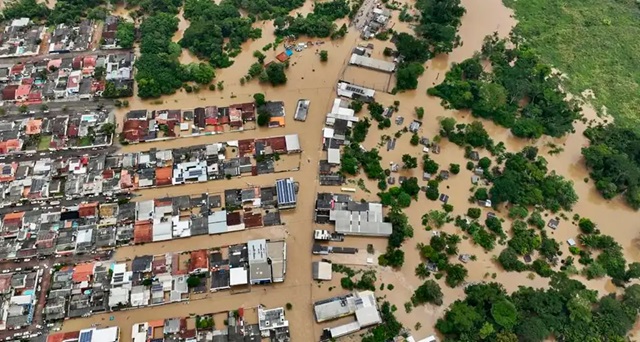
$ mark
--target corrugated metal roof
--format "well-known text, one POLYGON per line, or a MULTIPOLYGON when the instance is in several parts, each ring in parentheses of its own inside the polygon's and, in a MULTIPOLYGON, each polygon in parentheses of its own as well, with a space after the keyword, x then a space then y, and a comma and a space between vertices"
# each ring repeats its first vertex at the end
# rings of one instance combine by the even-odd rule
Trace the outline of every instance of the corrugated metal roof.
POLYGON ((296 205, 296 200, 295 185, 292 179, 288 178, 289 179, 281 179, 276 181, 276 189, 278 201, 279 206, 296 205))

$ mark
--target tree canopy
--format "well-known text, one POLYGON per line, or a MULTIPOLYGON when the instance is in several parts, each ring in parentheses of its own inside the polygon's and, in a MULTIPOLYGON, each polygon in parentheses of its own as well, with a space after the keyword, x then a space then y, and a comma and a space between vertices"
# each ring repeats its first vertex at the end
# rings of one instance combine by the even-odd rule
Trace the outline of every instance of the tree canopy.
POLYGON ((165 94, 171 94, 181 87, 183 82, 186 81, 178 58, 180 53, 180 48, 176 49, 172 47, 171 39, 173 35, 178 28, 178 20, 174 15, 166 13, 159 13, 145 19, 140 27, 141 33, 140 56, 136 62, 137 73, 135 77, 138 84, 138 96, 145 98, 149 98, 158 97, 165 94))
POLYGON ((563 275, 556 275, 551 278, 551 287, 545 290, 522 287, 512 294, 508 294, 500 284, 492 283, 468 286, 465 290, 466 297, 453 303, 441 319, 437 322, 436 327, 448 340, 465 341, 491 340, 496 341, 525 341, 540 342, 554 335, 555 339, 567 341, 622 341, 634 324, 640 303, 640 285, 633 285, 627 288, 622 296, 607 295, 597 299, 595 291, 590 291, 582 284, 563 275))
POLYGON ((601 125, 586 129, 584 134, 590 141, 590 145, 582 149, 582 153, 590 170, 590 176, 594 179, 596 188, 604 198, 611 199, 622 193, 627 204, 634 209, 640 209, 640 135, 631 129, 610 124, 605 126, 601 125))
POLYGON ((516 45, 511 49, 506 47, 507 42, 494 35, 486 37, 481 56, 492 64, 491 72, 484 71, 479 57, 471 58, 453 66, 446 76, 444 82, 428 90, 429 95, 440 97, 446 106, 455 109, 470 109, 474 116, 493 120, 496 123, 510 129, 515 136, 523 138, 538 138, 544 135, 559 137, 573 131, 573 121, 579 118, 580 107, 575 103, 567 99, 566 94, 559 88, 559 78, 552 73, 550 66, 542 63, 534 51, 523 45, 516 45))
POLYGON ((42 20, 46 19, 50 12, 46 5, 42 3, 38 3, 37 0, 16 0, 12 1, 8 1, 4 3, 4 7, 2 14, 5 20, 17 19, 25 17, 34 20, 42 20))
POLYGON ((334 21, 338 19, 343 18, 349 14, 350 10, 348 2, 344 0, 333 0, 326 2, 315 2, 314 11, 305 17, 299 14, 295 17, 284 14, 278 17, 274 22, 276 35, 281 36, 293 35, 297 36, 304 35, 311 37, 331 37, 332 39, 339 38, 345 35, 348 29, 344 24, 339 30, 334 21))
POLYGON ((490 197, 494 206, 506 202, 517 205, 526 206, 541 206, 554 212, 561 209, 570 210, 577 201, 578 197, 574 190, 572 181, 565 180, 563 177, 552 172, 548 173, 546 160, 540 156, 534 160, 526 159, 524 152, 505 154, 505 167, 500 171, 493 175, 493 185, 490 191, 490 197))
POLYGON ((124 49, 128 49, 132 48, 135 40, 135 27, 134 23, 123 21, 119 23, 116 32, 116 36, 117 44, 124 49))
POLYGON ((252 28, 252 19, 242 17, 232 1, 228 0, 221 1, 219 5, 214 2, 206 0, 186 0, 184 7, 184 17, 190 21, 190 26, 185 31, 180 43, 182 47, 187 48, 201 59, 207 59, 215 67, 222 68, 230 66, 232 63, 227 52, 240 49, 241 44, 250 39, 257 39, 261 37, 261 30, 252 28), (227 38, 228 43, 224 45, 227 38))

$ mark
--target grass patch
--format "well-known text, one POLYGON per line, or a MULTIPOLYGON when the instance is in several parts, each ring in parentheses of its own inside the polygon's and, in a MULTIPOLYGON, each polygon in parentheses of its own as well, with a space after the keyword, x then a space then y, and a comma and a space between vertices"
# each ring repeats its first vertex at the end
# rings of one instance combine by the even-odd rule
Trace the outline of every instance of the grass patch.
POLYGON ((84 147, 91 146, 93 143, 91 137, 87 136, 83 137, 81 137, 78 144, 80 147, 84 147))
POLYGON ((41 137, 38 143, 37 150, 40 151, 44 151, 49 149, 52 138, 52 136, 47 135, 41 137))
POLYGON ((572 93, 578 94, 587 89, 593 89, 596 99, 591 101, 599 111, 605 105, 608 114, 612 115, 620 124, 640 130, 636 124, 640 121, 640 99, 637 95, 640 88, 640 70, 637 59, 640 54, 640 44, 638 40, 640 33, 640 6, 633 0, 529 0, 525 1, 503 0, 506 5, 514 9, 519 23, 516 29, 541 56, 543 60, 567 74, 566 89, 572 93))

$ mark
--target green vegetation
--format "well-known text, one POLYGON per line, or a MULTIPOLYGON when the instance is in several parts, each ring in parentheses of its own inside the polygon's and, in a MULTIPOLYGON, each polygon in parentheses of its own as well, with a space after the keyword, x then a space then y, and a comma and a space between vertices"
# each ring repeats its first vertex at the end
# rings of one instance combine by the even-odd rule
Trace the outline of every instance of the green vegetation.
POLYGON ((416 37, 403 33, 397 34, 395 38, 396 49, 404 58, 403 62, 399 64, 396 74, 397 83, 395 90, 405 90, 416 89, 418 84, 418 78, 425 72, 422 64, 432 57, 438 54, 451 52, 454 48, 460 44, 460 38, 457 33, 461 18, 465 11, 458 0, 420 0, 416 3, 416 7, 421 13, 420 22, 415 28, 416 37))
POLYGON ((590 146, 582 149, 582 153, 590 170, 590 176, 594 179, 596 188, 604 198, 611 199, 622 193, 627 204, 634 209, 640 209, 640 155, 636 150, 640 143, 640 134, 633 130, 611 124, 606 126, 598 126, 587 129, 584 133, 591 142, 590 146))
POLYGON ((598 299, 595 291, 588 290, 584 285, 563 275, 552 276, 551 288, 546 290, 522 287, 509 296, 500 284, 494 283, 474 285, 465 289, 466 297, 453 303, 443 317, 437 321, 436 328, 449 340, 468 340, 472 336, 471 340, 512 341, 542 341, 552 336, 558 340, 573 341, 623 341, 626 334, 631 330, 640 306, 640 285, 633 285, 627 288, 622 296, 608 295, 598 299))
POLYGON ((637 33, 640 29, 640 23, 637 19, 640 14, 640 8, 635 1, 624 1, 564 0, 557 2, 546 0, 523 1, 505 0, 505 4, 515 9, 515 13, 518 20, 517 32, 527 40, 527 44, 535 48, 545 62, 552 65, 568 75, 567 79, 563 81, 564 88, 577 95, 587 89, 593 89, 596 98, 589 100, 599 109, 606 105, 607 112, 616 118, 616 123, 637 130, 638 114, 640 110, 640 99, 637 94, 640 71, 634 58, 640 54, 640 47, 636 43, 637 33))
POLYGON ((104 0, 62 0, 56 2, 54 7, 48 15, 47 20, 49 24, 59 24, 63 23, 67 24, 78 23, 84 18, 93 19, 104 19, 106 13, 104 7, 108 2, 104 0))
POLYGON ((408 169, 412 169, 417 167, 418 166, 418 162, 416 157, 414 157, 409 154, 405 154, 402 156, 403 168, 408 169))
POLYGON ((181 87, 184 80, 180 63, 178 60, 181 50, 177 44, 172 43, 171 39, 178 28, 178 20, 174 15, 166 13, 160 13, 144 20, 140 28, 141 32, 140 55, 136 62, 136 67, 137 71, 135 77, 138 84, 138 96, 142 98, 156 98, 166 94, 171 94, 181 87))
POLYGON ((432 280, 427 280, 421 285, 417 288, 411 298, 411 303, 415 306, 426 303, 429 303, 440 306, 444 302, 442 301, 443 295, 440 287, 436 281, 432 280))
POLYGON ((539 206, 555 212, 561 209, 570 210, 577 201, 578 197, 573 188, 573 183, 554 173, 549 173, 544 158, 528 159, 523 152, 513 154, 508 152, 505 156, 505 166, 499 173, 492 175, 493 186, 490 191, 490 195, 493 205, 498 205, 505 202, 522 206, 539 206))
POLYGON ((212 316, 206 315, 208 316, 196 316, 196 327, 199 329, 211 329, 215 327, 214 321, 212 316))
POLYGON ((490 150, 493 145, 493 141, 489 136, 488 132, 484 128, 483 124, 479 121, 474 121, 469 124, 457 124, 456 120, 452 118, 443 118, 440 122, 441 129, 440 130, 440 135, 447 138, 450 141, 460 146, 469 145, 473 147, 484 147, 490 150))
MULTIPOLYGON (((494 249, 497 238, 497 236, 486 230, 485 227, 476 221, 472 221, 469 223, 461 217, 457 217, 455 221, 456 226, 460 227, 460 229, 464 231, 471 237, 473 242, 478 245, 482 247, 486 251, 490 251, 494 249)), ((467 215, 469 218, 480 217, 481 212, 479 208, 469 208, 467 215)))
POLYGON ((418 78, 423 74, 425 69, 421 63, 415 62, 408 63, 401 63, 396 73, 396 90, 413 90, 417 88, 418 84, 418 78))
POLYGON ((130 22, 123 21, 118 24, 116 35, 116 39, 119 46, 123 48, 128 49, 132 48, 135 40, 135 24, 130 22))
MULTIPOLYGON (((455 287, 461 284, 465 279, 467 275, 467 271, 463 265, 459 264, 451 264, 448 257, 457 255, 458 251, 457 245, 462 241, 458 235, 441 232, 439 235, 433 235, 428 245, 420 243, 416 244, 421 256, 436 269, 439 271, 444 271, 446 275, 445 281, 448 286, 455 287)), ((416 269, 416 273, 420 273, 420 277, 425 276, 426 269, 416 269)), ((435 274, 438 279, 442 275, 435 274)))
POLYGON ((325 50, 321 50, 319 54, 320 60, 323 62, 327 62, 328 60, 328 51, 325 50))
POLYGON ((351 138, 352 136, 352 141, 356 143, 360 143, 364 141, 368 133, 369 128, 371 125, 368 119, 364 118, 363 120, 359 120, 358 122, 354 124, 352 131, 351 138))
POLYGON ((29 18, 33 20, 45 20, 49 14, 50 10, 42 3, 38 3, 37 0, 17 0, 13 1, 8 1, 4 3, 4 8, 2 12, 2 15, 5 20, 17 19, 20 18, 25 17, 29 18))
POLYGON ((179 43, 183 48, 187 48, 201 59, 207 59, 214 67, 225 68, 232 65, 229 54, 240 49, 241 45, 249 39, 257 39, 261 37, 261 30, 252 28, 252 21, 248 18, 242 18, 239 12, 231 1, 222 1, 219 6, 213 2, 205 0, 186 0, 184 7, 184 18, 190 20, 190 24, 179 43), (224 40, 228 40, 226 46, 224 40))
POLYGON ((402 326, 394 316, 392 307, 389 302, 385 301, 380 306, 380 310, 382 323, 369 330, 369 332, 362 338, 362 342, 385 342, 391 340, 400 334, 402 326))
POLYGON ((191 288, 199 286, 201 283, 201 278, 197 276, 189 276, 187 279, 187 284, 189 288, 191 288))
POLYGON ((271 85, 276 86, 286 84, 287 80, 287 77, 284 71, 285 69, 285 65, 280 63, 270 63, 263 73, 266 75, 266 79, 271 85))
POLYGON ((179 11, 179 8, 183 2, 182 0, 129 0, 125 3, 130 7, 140 6, 142 13, 154 15, 160 12, 168 13, 176 15, 179 11))
POLYGON ((386 206, 391 206, 393 207, 398 206, 402 208, 409 207, 411 203, 411 199, 413 198, 417 199, 417 195, 420 190, 420 186, 418 185, 418 181, 416 177, 410 177, 403 182, 399 187, 395 186, 390 188, 388 192, 382 192, 377 194, 381 199, 381 203, 386 206))
POLYGON ((300 15, 296 17, 289 16, 284 13, 273 21, 276 28, 275 34, 282 37, 290 35, 298 36, 303 35, 310 37, 330 37, 334 39, 340 38, 347 34, 347 26, 344 24, 338 29, 334 21, 338 19, 343 18, 349 14, 350 10, 348 2, 344 0, 334 0, 327 2, 319 2, 315 4, 314 11, 305 17, 300 15))
POLYGON ((357 175, 361 166, 362 168, 369 179, 384 180, 385 176, 384 172, 380 164, 381 158, 376 148, 369 151, 364 150, 356 143, 352 143, 351 145, 345 146, 341 158, 341 172, 350 175, 357 175))
POLYGON ((555 137, 560 137, 573 130, 573 121, 579 118, 579 107, 574 103, 566 100, 566 94, 559 89, 560 81, 558 77, 552 74, 550 66, 543 64, 532 50, 518 42, 517 37, 513 36, 514 48, 507 48, 507 41, 498 39, 496 35, 486 37, 482 50, 482 57, 490 61, 492 66, 492 73, 484 72, 480 57, 471 58, 453 66, 451 71, 447 72, 444 82, 428 90, 429 95, 441 97, 446 107, 457 109, 470 109, 474 116, 493 120, 496 123, 510 129, 515 136, 523 138, 540 138, 543 134, 555 137))
POLYGON ((280 15, 287 15, 292 10, 296 9, 304 4, 304 0, 234 0, 233 5, 245 10, 253 16, 258 16, 260 19, 265 20, 280 15))

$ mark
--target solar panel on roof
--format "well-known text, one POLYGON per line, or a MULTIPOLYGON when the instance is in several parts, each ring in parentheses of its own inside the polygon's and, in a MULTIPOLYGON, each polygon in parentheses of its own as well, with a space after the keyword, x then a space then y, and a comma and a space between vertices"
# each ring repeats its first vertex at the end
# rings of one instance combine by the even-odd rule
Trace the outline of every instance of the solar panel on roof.
POLYGON ((193 170, 189 171, 189 176, 193 177, 197 177, 201 175, 202 175, 203 171, 204 170, 199 169, 197 170, 193 170))
POLYGON ((82 332, 79 337, 79 342, 91 342, 92 338, 93 330, 89 330, 89 331, 82 332))

